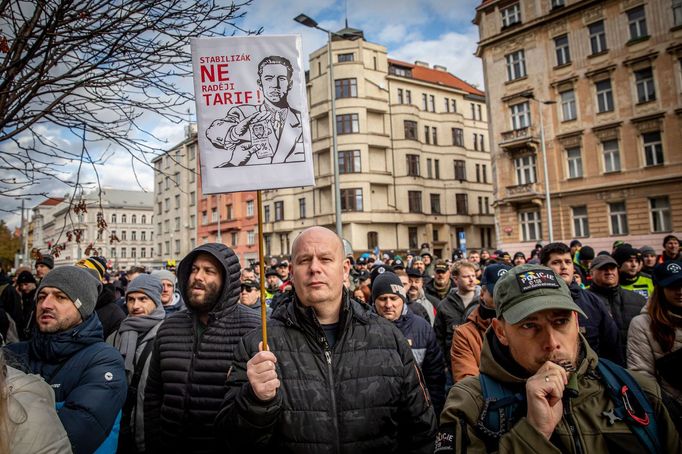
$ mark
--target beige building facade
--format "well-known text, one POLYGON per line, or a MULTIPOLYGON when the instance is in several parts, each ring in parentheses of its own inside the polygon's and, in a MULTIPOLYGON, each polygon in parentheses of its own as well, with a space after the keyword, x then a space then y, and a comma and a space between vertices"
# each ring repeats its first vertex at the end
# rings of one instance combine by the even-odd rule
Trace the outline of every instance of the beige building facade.
POLYGON ((664 235, 682 232, 682 35, 682 3, 675 0, 609 0, 605 1, 553 0, 506 1, 486 0, 477 8, 475 20, 481 35, 477 54, 483 61, 490 117, 497 225, 501 247, 510 251, 529 251, 537 241, 548 242, 549 234, 545 185, 549 180, 553 240, 568 242, 575 237, 597 249, 609 250, 616 239, 639 246, 647 244, 659 249, 664 235), (542 129, 544 125, 546 155, 542 154, 542 129), (546 157, 548 178, 542 168, 546 157))
MULTIPOLYGON (((459 233, 464 232, 467 248, 492 247, 495 243, 491 169, 484 93, 447 72, 446 68, 421 62, 413 64, 388 58, 386 48, 361 39, 333 39, 332 48, 336 118, 331 115, 327 46, 312 53, 307 87, 310 112, 316 187, 264 191, 265 251, 266 256, 288 255, 295 236, 310 225, 322 225, 334 228, 334 182, 332 150, 332 120, 337 126, 343 235, 351 244, 355 252, 363 252, 377 247, 384 251, 417 251, 426 242, 437 256, 448 257, 460 246, 459 233)), ((360 31, 351 29, 354 35, 363 35, 360 31)))

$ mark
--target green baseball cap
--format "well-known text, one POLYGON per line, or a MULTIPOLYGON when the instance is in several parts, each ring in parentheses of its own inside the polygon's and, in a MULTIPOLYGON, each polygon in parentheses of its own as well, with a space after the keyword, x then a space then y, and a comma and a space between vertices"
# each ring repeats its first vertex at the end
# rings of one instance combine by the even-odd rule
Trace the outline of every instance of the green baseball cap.
POLYGON ((561 309, 573 311, 585 316, 584 312, 576 305, 564 280, 556 275, 552 269, 537 264, 527 264, 512 268, 509 272, 498 280, 494 289, 494 300, 496 307, 496 318, 502 318, 509 323, 516 324, 532 314, 546 309, 561 309))

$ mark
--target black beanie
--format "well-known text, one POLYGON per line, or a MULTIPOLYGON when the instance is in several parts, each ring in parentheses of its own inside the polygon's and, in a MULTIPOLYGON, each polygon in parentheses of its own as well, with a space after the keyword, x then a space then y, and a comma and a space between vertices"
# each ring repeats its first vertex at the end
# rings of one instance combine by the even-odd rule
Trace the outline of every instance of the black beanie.
POLYGON ((583 246, 579 251, 579 259, 582 260, 593 260, 595 257, 595 253, 594 249, 590 246, 583 246))
POLYGON ((613 258, 617 261, 619 268, 625 262, 634 256, 637 260, 641 260, 641 255, 639 250, 634 248, 629 245, 623 245, 618 247, 613 254, 613 258))
POLYGON ((386 272, 381 274, 373 281, 372 288, 372 300, 374 301, 379 297, 385 294, 392 294, 400 296, 405 304, 407 302, 405 290, 401 280, 394 272, 386 272))
POLYGON ((46 266, 50 269, 54 269, 54 260, 52 256, 50 255, 46 254, 42 255, 36 260, 35 265, 37 265, 42 264, 46 266))

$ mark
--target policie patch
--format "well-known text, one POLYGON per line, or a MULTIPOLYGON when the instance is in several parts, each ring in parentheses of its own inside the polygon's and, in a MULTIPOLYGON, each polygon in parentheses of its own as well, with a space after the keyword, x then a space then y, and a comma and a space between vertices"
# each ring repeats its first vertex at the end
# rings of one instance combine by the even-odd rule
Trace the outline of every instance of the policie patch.
POLYGON ((540 269, 535 269, 516 275, 516 278, 521 291, 524 293, 538 289, 547 288, 555 289, 560 288, 560 286, 557 280, 557 276, 551 271, 540 269))

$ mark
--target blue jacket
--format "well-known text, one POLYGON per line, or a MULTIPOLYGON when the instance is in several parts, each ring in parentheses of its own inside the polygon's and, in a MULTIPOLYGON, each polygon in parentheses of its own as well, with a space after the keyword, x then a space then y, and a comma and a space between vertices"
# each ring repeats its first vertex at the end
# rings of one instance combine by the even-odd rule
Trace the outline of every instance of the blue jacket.
POLYGON ((587 318, 579 314, 579 322, 580 330, 592 349, 596 352, 599 357, 603 357, 612 361, 620 365, 625 366, 625 362, 622 352, 620 335, 617 324, 609 312, 609 308, 595 294, 580 287, 577 283, 573 282, 569 287, 573 300, 583 311, 587 318))
POLYGON ((104 342, 102 325, 94 312, 88 319, 67 331, 51 334, 35 331, 33 338, 29 341, 12 344, 6 347, 30 372, 42 376, 53 388, 57 404, 59 417, 66 430, 75 454, 92 454, 102 445, 111 446, 112 450, 97 452, 116 452, 116 440, 107 439, 112 434, 117 436, 117 431, 112 431, 127 394, 127 384, 123 360, 119 352, 104 342))
POLYGON ((424 380, 437 416, 441 414, 445 400, 445 365, 442 353, 436 340, 435 333, 429 322, 411 311, 405 304, 403 313, 394 323, 409 342, 416 362, 420 367, 424 376, 424 380))

